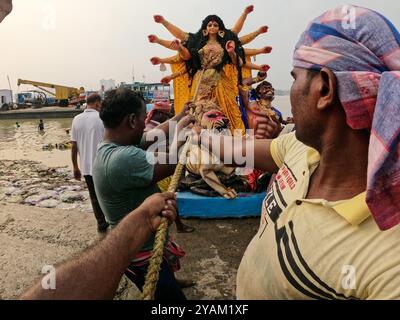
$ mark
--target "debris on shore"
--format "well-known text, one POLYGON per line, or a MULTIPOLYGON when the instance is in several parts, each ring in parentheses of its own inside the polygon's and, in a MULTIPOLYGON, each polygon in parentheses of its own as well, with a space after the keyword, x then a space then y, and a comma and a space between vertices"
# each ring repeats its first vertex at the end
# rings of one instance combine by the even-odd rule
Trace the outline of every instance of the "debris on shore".
POLYGON ((84 181, 76 181, 73 176, 71 170, 65 167, 59 168, 49 168, 38 162, 26 160, 18 160, 14 161, 6 160, 0 160, 0 202, 21 204, 46 208, 54 208, 68 210, 76 209, 80 211, 88 212, 92 211, 88 191, 84 181))

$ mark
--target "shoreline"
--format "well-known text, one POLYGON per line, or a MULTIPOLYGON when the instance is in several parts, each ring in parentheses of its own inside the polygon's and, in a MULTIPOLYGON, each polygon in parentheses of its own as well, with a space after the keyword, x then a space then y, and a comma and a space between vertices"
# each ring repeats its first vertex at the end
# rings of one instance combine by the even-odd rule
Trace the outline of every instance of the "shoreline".
POLYGON ((84 111, 84 109, 76 109, 73 107, 44 107, 46 108, 31 109, 33 108, 17 110, 5 111, 0 112, 0 120, 23 120, 40 119, 73 118, 84 111))

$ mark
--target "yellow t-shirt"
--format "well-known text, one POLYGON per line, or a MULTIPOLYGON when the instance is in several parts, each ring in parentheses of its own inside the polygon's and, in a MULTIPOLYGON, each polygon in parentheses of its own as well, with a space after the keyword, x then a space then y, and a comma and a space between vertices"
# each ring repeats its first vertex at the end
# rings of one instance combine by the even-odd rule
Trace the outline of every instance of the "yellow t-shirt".
POLYGON ((271 155, 280 169, 271 189, 264 200, 259 231, 247 248, 238 271, 237 280, 237 299, 257 300, 272 299, 400 299, 400 227, 382 233, 374 221, 365 202, 366 193, 349 200, 334 202, 323 200, 304 200, 307 194, 310 177, 318 166, 320 157, 317 151, 304 145, 296 139, 294 132, 280 137, 271 143, 271 155))

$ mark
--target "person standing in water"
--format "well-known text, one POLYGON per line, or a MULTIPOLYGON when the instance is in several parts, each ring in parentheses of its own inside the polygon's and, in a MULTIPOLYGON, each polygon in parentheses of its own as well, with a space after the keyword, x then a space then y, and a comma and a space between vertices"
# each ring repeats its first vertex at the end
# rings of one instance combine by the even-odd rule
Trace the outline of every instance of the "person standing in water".
POLYGON ((40 119, 38 126, 38 131, 40 132, 44 132, 44 123, 42 119, 40 119))

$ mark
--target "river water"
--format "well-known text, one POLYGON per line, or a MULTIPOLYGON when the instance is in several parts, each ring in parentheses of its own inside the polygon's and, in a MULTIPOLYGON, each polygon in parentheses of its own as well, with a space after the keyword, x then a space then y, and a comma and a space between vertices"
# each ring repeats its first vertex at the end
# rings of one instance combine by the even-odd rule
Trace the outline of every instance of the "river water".
POLYGON ((43 133, 38 132, 38 120, 17 120, 20 126, 18 129, 15 120, 0 120, 0 159, 17 160, 17 159, 39 161, 51 167, 71 166, 71 161, 70 150, 61 151, 56 149, 49 151, 44 151, 42 146, 50 144, 54 145, 60 143, 66 142, 70 140, 70 136, 67 132, 70 128, 72 123, 72 119, 44 119, 44 125, 45 129, 43 133))
MULTIPOLYGON (((0 120, 0 160, 18 160, 16 159, 39 161, 50 167, 62 167, 67 166, 72 168, 70 150, 61 151, 56 149, 43 151, 43 146, 50 144, 54 145, 65 142, 70 140, 70 135, 65 131, 71 128, 72 119, 49 119, 44 121, 45 128, 44 133, 38 133, 38 120, 17 120, 21 127, 17 128, 15 120, 0 120)), ((273 103, 283 114, 284 118, 291 116, 290 98, 287 96, 278 96, 273 103)))

